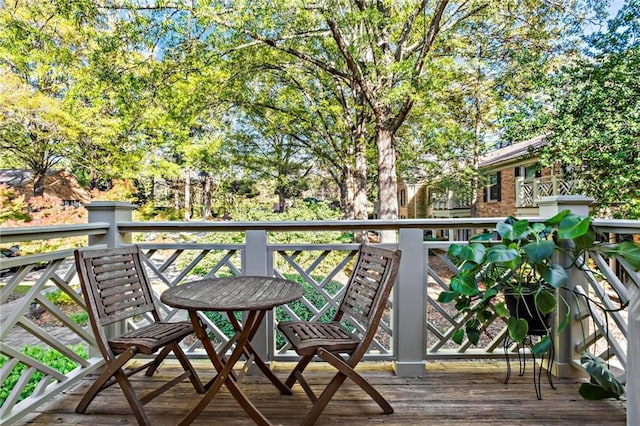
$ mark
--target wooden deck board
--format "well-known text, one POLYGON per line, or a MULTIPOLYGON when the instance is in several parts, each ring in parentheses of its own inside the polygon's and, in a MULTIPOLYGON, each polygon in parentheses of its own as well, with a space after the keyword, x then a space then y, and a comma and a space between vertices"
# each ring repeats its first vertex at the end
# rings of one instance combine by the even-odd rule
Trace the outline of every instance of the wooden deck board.
MULTIPOLYGON (((319 418, 317 425, 346 425, 353 426, 371 424, 398 425, 556 425, 626 425, 625 405, 618 401, 585 401, 576 393, 581 379, 554 379, 557 390, 551 389, 543 377, 542 400, 536 400, 530 367, 523 378, 513 373, 509 385, 504 384, 505 363, 456 362, 456 363, 430 363, 426 378, 404 378, 393 376, 388 363, 363 364, 364 375, 381 391, 395 409, 395 414, 385 415, 374 402, 355 385, 348 381, 319 418)), ((136 425, 135 417, 130 413, 128 404, 117 385, 103 392, 89 407, 86 415, 74 414, 75 406, 91 382, 87 379, 30 415, 18 424, 45 425, 55 424, 72 425, 136 425)), ((296 386, 293 396, 283 396, 262 376, 248 376, 241 387, 253 402, 274 425, 297 425, 311 405, 301 388, 296 386)), ((188 382, 184 382, 148 404, 146 408, 153 423, 159 425, 175 425, 199 399, 188 382)), ((194 425, 245 425, 253 424, 224 387, 203 412, 194 425)), ((142 394, 178 372, 177 366, 166 363, 152 379, 141 375, 133 376, 133 387, 142 394)), ((309 376, 313 388, 319 390, 332 374, 329 369, 313 367, 309 376)), ((195 366, 206 381, 213 376, 213 370, 200 360, 195 366)), ((283 378, 290 368, 291 364, 274 364, 274 371, 283 378)))

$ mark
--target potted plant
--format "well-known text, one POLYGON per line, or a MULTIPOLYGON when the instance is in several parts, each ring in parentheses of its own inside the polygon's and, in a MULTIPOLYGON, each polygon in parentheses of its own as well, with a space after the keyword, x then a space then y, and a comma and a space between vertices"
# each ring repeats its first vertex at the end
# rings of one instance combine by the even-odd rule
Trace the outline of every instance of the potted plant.
MULTIPOLYGON (((460 345, 466 335, 471 344, 477 344, 481 333, 496 315, 504 319, 507 324, 509 336, 516 342, 522 343, 528 334, 541 335, 540 339, 532 348, 532 352, 539 357, 551 349, 553 328, 560 332, 568 325, 570 317, 570 304, 557 290, 565 287, 568 277, 567 268, 576 267, 584 270, 589 268, 585 255, 587 251, 596 250, 610 256, 622 257, 636 269, 640 269, 640 246, 631 242, 615 244, 604 243, 598 240, 590 217, 582 217, 565 210, 541 223, 510 217, 496 225, 498 241, 494 232, 486 232, 472 237, 467 244, 452 244, 448 255, 458 263, 458 272, 452 277, 449 291, 442 292, 437 299, 442 303, 455 302, 456 309, 467 316, 466 324, 453 335, 452 339, 460 345), (557 309, 559 303, 566 305, 566 314, 555 325, 548 320, 557 309)), ((606 369, 605 362, 585 353, 583 361, 593 380, 580 391, 585 398, 595 397, 618 397, 625 391, 615 377, 606 369)))

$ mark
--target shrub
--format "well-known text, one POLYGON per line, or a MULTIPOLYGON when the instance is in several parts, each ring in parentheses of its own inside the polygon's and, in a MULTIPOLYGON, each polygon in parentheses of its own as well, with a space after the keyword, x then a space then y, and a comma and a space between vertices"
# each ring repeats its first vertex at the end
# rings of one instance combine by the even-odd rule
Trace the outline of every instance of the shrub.
MULTIPOLYGON (((65 374, 75 369, 78 365, 54 349, 49 349, 38 346, 32 346, 26 345, 21 352, 37 361, 39 361, 51 368, 65 374)), ((0 407, 2 406, 21 377, 27 366, 22 363, 18 363, 11 371, 0 387, 0 407)), ((29 380, 28 384, 24 388, 18 400, 21 401, 31 395, 40 381, 45 376, 40 372, 35 372, 29 380)), ((86 350, 80 343, 74 347, 67 346, 77 354, 84 359, 88 358, 86 350)), ((0 354, 0 367, 2 367, 9 359, 5 356, 0 354)))
POLYGON ((15 223, 29 221, 30 217, 27 212, 27 205, 23 195, 18 195, 14 189, 10 188, 4 184, 0 184, 0 224, 9 221, 15 223))

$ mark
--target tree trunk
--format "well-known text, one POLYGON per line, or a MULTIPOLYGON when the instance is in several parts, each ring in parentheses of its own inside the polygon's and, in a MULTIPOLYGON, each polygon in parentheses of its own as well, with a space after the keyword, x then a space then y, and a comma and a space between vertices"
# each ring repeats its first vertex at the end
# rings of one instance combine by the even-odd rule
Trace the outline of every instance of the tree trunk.
POLYGON ((211 206, 211 178, 209 174, 204 175, 203 190, 203 197, 204 201, 203 206, 203 213, 202 215, 204 220, 208 220, 212 217, 211 206))
POLYGON ((286 210, 286 194, 284 189, 282 189, 278 191, 278 213, 284 213, 286 210))
POLYGON ((184 220, 189 222, 191 215, 191 194, 190 175, 190 171, 188 168, 185 173, 184 196, 184 220))
POLYGON ((34 196, 44 196, 45 187, 44 183, 46 174, 46 170, 34 170, 33 181, 33 192, 34 196))
POLYGON ((394 141, 394 131, 384 128, 378 128, 376 135, 376 144, 378 153, 379 203, 379 213, 381 219, 398 219, 397 181, 396 164, 397 157, 394 141))
MULTIPOLYGON (((354 218, 358 220, 364 220, 368 219, 367 204, 367 191, 366 187, 367 177, 366 143, 364 134, 359 134, 355 139, 355 169, 353 178, 354 184, 354 200, 353 204, 354 218)), ((363 230, 354 232, 354 240, 359 243, 368 243, 368 235, 367 231, 363 230)))
POLYGON ((179 211, 180 207, 180 200, 179 189, 178 184, 179 186, 179 181, 173 184, 173 190, 174 206, 174 210, 179 211))
POLYGON ((343 165, 341 172, 341 182, 339 182, 340 194, 340 203, 344 221, 345 220, 350 220, 354 219, 354 204, 352 174, 351 169, 349 165, 343 165))

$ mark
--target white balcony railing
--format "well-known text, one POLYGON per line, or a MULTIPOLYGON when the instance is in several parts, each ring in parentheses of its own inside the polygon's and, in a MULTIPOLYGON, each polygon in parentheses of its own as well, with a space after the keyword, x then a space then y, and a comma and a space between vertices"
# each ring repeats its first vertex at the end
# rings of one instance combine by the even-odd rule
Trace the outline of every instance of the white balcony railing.
MULTIPOLYGON (((445 253, 451 242, 424 241, 426 231, 446 229, 469 232, 493 227, 498 219, 424 219, 381 221, 261 222, 131 222, 130 205, 122 203, 95 203, 89 207, 90 224, 2 229, 2 244, 24 241, 46 241, 58 237, 87 236, 86 245, 115 246, 139 241, 145 254, 149 273, 156 297, 166 288, 207 276, 238 275, 271 275, 299 279, 306 287, 305 299, 274 311, 254 341, 254 347, 270 360, 291 360, 295 355, 275 333, 274 322, 286 318, 298 318, 303 311, 309 317, 321 317, 335 307, 358 245, 350 243, 319 243, 323 235, 363 230, 395 232, 395 240, 381 245, 399 247, 403 253, 397 284, 379 333, 367 356, 369 360, 393 360, 396 373, 402 376, 425 376, 426 363, 434 359, 461 358, 504 358, 505 324, 496 319, 488 336, 476 347, 467 342, 457 345, 450 338, 464 323, 449 306, 437 303, 438 294, 448 289, 448 280, 454 268, 445 253), (274 233, 294 233, 308 237, 303 244, 275 244, 268 240, 274 233)), ((49 300, 47 293, 54 289, 64 292, 79 310, 84 309, 70 250, 65 250, 0 260, 2 316, 0 352, 7 359, 0 372, 0 384, 17 374, 15 389, 4 398, 0 412, 2 424, 11 424, 102 365, 90 329, 77 324, 70 314, 49 300), (60 372, 45 365, 24 348, 25 343, 55 351, 65 356, 75 367, 68 372, 60 372), (29 397, 20 402, 19 395, 26 389, 30 378, 37 374, 41 378, 29 397), (44 311, 56 321, 41 326, 33 317, 34 308, 44 311), (78 355, 70 347, 83 346, 89 355, 88 360, 78 355), (20 298, 12 300, 19 287, 25 290, 20 298)), ((640 319, 640 276, 623 265, 612 266, 607 259, 594 255, 594 264, 607 280, 591 275, 572 274, 572 287, 607 306, 611 305, 611 288, 630 301, 629 307, 606 320, 594 310, 594 316, 585 322, 585 315, 574 316, 575 324, 557 337, 557 374, 566 376, 580 371, 579 360, 583 326, 587 325, 587 350, 594 350, 617 367, 621 376, 639 373, 632 359, 640 359, 640 326, 630 324, 640 319)), ((600 230, 612 234, 640 234, 640 221, 595 221, 600 230)), ((627 384, 629 419, 640 418, 638 379, 627 384)), ((222 344, 228 339, 224 329, 215 319, 202 316, 214 338, 222 344)), ((196 340, 184 347, 190 357, 206 357, 196 340)), ((185 313, 161 305, 161 311, 166 318, 177 318, 185 313)))
POLYGON ((516 178, 516 185, 515 189, 516 199, 516 207, 532 207, 536 206, 535 200, 542 197, 553 196, 557 196, 574 195, 576 181, 565 179, 561 176, 555 175, 537 178, 528 178, 520 177, 516 178))

